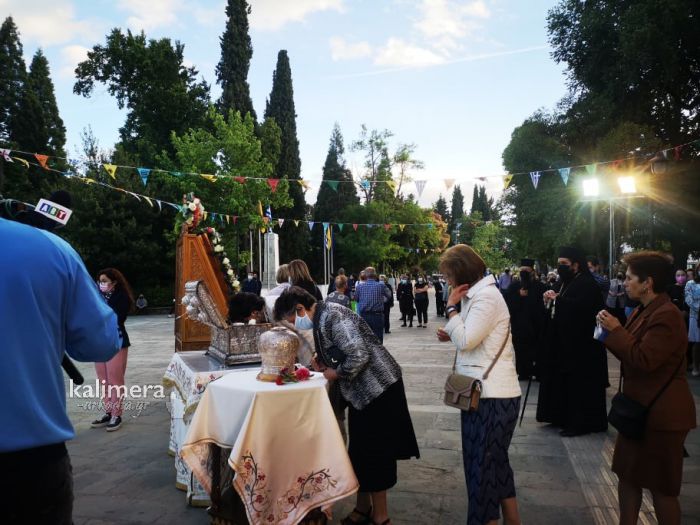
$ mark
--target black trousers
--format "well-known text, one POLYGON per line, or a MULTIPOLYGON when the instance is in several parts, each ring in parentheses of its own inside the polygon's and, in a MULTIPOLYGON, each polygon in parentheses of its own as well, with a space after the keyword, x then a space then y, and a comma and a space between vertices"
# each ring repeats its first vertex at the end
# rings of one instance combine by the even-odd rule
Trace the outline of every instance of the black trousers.
POLYGON ((389 334, 390 330, 390 311, 392 306, 388 303, 387 303, 385 304, 384 305, 384 332, 389 334))
POLYGON ((0 477, 0 523, 16 525, 72 525, 73 487, 72 467, 64 443, 42 447, 9 453, 0 453, 0 467, 7 475, 0 477))
POLYGON ((418 323, 420 324, 424 323, 427 324, 427 311, 429 303, 427 299, 421 300, 415 300, 415 304, 417 312, 418 323))
POLYGON ((445 305, 440 292, 440 294, 436 296, 436 312, 438 316, 444 316, 445 305))

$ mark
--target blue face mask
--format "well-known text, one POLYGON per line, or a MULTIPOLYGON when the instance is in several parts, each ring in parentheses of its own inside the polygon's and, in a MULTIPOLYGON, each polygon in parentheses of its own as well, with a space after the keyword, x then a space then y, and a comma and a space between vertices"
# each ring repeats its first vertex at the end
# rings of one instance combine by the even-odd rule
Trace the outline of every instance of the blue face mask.
POLYGON ((309 318, 307 314, 301 317, 298 315, 296 315, 295 322, 295 328, 301 330, 308 330, 313 329, 313 321, 309 318))

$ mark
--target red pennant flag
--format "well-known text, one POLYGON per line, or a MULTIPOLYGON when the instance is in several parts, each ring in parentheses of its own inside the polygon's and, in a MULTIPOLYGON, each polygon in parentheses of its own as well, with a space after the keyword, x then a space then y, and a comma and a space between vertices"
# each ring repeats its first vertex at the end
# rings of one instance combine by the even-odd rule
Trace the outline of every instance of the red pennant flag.
POLYGON ((613 169, 619 169, 623 162, 623 160, 614 160, 612 164, 613 169))
POLYGON ((39 154, 35 154, 35 156, 42 168, 47 169, 48 169, 47 162, 49 157, 47 155, 39 154))
POLYGON ((237 182, 241 184, 244 184, 246 180, 246 178, 241 176, 235 176, 234 179, 237 182))
POLYGON ((677 146, 675 147, 674 148, 674 160, 678 161, 680 160, 680 156, 683 146, 677 146))
POLYGON ((384 228, 387 232, 388 231, 390 230, 392 225, 390 224, 384 224, 384 228))
POLYGON ((236 225, 238 217, 239 216, 233 216, 233 221, 234 225, 236 225))
POLYGON ((352 224, 352 228, 353 226, 354 231, 357 231, 358 227, 358 224, 354 224, 356 223, 352 224))
POLYGON ((267 179, 267 182, 270 187, 271 188, 273 193, 276 192, 277 187, 280 180, 281 179, 267 179))

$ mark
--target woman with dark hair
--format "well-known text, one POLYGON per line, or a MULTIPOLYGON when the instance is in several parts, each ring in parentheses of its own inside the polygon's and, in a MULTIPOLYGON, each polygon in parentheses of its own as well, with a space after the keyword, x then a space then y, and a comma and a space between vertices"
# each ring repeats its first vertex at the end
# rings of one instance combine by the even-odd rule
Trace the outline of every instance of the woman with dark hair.
POLYGON ((321 291, 311 277, 308 267, 304 261, 299 259, 295 259, 288 263, 287 268, 290 278, 290 285, 301 287, 313 296, 319 301, 323 299, 321 291))
POLYGON ((689 309, 689 314, 688 339, 692 346, 692 375, 696 377, 700 375, 700 279, 700 264, 697 265, 695 272, 689 271, 688 274, 693 276, 692 280, 688 281, 685 288, 685 301, 689 309))
POLYGON ((92 422, 90 427, 95 428, 106 427, 106 431, 115 431, 119 429, 122 423, 122 399, 125 394, 124 380, 130 341, 125 326, 126 317, 134 310, 135 302, 130 286, 120 271, 113 268, 107 268, 98 272, 98 285, 103 298, 116 314, 120 336, 122 340, 121 349, 112 359, 105 363, 95 363, 98 380, 104 394, 102 401, 106 412, 103 417, 92 422))
POLYGON ((253 319, 258 323, 263 323, 267 322, 267 318, 265 310, 266 308, 265 300, 261 297, 254 293, 248 292, 240 292, 233 295, 229 301, 229 311, 228 315, 230 323, 247 323, 253 319))
POLYGON ((481 379, 481 398, 476 410, 460 411, 461 420, 463 461, 469 502, 467 525, 497 525, 502 510, 505 524, 512 525, 520 524, 513 472, 509 462, 508 450, 516 424, 521 394, 515 366, 515 358, 511 335, 509 310, 493 275, 484 276, 486 268, 484 261, 472 248, 464 244, 458 244, 447 250, 440 259, 440 270, 452 288, 445 310, 448 321, 444 328, 438 329, 437 336, 441 342, 452 342, 456 348, 454 366, 456 373, 481 379), (456 308, 461 303, 461 312, 456 308))
POLYGON ((275 303, 274 318, 292 323, 300 330, 313 329, 316 350, 315 367, 330 381, 338 381, 342 397, 349 403, 349 455, 360 486, 355 510, 342 521, 343 525, 365 524, 388 525, 387 490, 397 483, 397 461, 420 456, 407 404, 400 367, 376 337, 367 323, 351 310, 338 304, 319 301, 303 289, 293 286, 279 297, 275 303))
POLYGON ((657 518, 660 524, 680 524, 681 515, 678 497, 681 485, 684 442, 689 430, 696 427, 695 407, 684 368, 687 340, 682 314, 671 302, 665 291, 673 276, 671 258, 659 252, 646 251, 627 255, 623 261, 628 265, 625 283, 628 295, 641 302, 623 327, 615 317, 604 310, 597 315, 598 322, 609 332, 603 341, 609 351, 621 361, 621 385, 623 395, 649 408, 645 430, 641 439, 634 440, 618 433, 613 457, 612 468, 619 478, 618 487, 621 525, 637 523, 644 487, 651 491, 657 518))

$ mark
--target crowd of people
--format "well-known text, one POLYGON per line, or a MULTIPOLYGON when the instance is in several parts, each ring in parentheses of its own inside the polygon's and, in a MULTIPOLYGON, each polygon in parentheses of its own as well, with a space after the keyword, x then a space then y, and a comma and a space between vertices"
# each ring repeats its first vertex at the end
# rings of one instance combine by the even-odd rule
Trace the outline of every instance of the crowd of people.
MULTIPOLYGON (((617 474, 621 524, 637 523, 643 488, 650 490, 659 524, 680 524, 679 500, 685 439, 697 420, 686 372, 689 362, 693 376, 699 375, 700 358, 700 268, 674 270, 671 257, 659 252, 628 253, 610 281, 604 276, 598 260, 573 247, 560 248, 556 271, 538 273, 536 261, 523 257, 518 271, 491 275, 480 255, 467 245, 455 245, 442 254, 438 276, 401 274, 397 283, 369 265, 356 277, 339 270, 324 296, 302 259, 278 267, 275 287, 264 292, 255 272, 250 272, 241 292, 231 296, 228 315, 231 323, 280 322, 296 332, 301 340, 298 361, 322 373, 328 379, 331 404, 348 446, 349 457, 360 484, 355 507, 341 524, 391 524, 386 492, 398 483, 397 461, 421 457, 407 402, 401 367, 382 342, 390 332, 390 312, 397 300, 403 327, 428 327, 429 293, 435 295, 435 314, 448 320, 436 332, 437 340, 454 344, 453 375, 467 380, 471 387, 457 395, 469 398, 460 413, 464 471, 469 499, 467 524, 496 524, 502 515, 506 524, 520 524, 514 473, 507 455, 521 405, 520 378, 539 381, 536 420, 559 428, 564 439, 607 430, 609 422, 618 430, 611 470, 617 474), (608 413, 608 352, 622 364, 617 394, 608 413), (641 415, 630 416, 629 406, 642 406, 641 415)), ((7 354, 24 375, 0 366, 0 378, 10 392, 22 392, 21 383, 28 380, 38 388, 35 396, 18 395, 0 407, 0 421, 14 432, 0 444, 0 463, 20 476, 2 487, 18 504, 8 509, 11 523, 33 500, 30 486, 45 493, 36 515, 50 516, 55 523, 69 523, 72 511, 71 466, 64 442, 75 435, 66 413, 61 363, 65 353, 77 360, 95 362, 98 380, 104 384, 103 413, 91 426, 113 432, 122 426, 122 396, 130 341, 124 321, 138 306, 127 280, 116 268, 104 268, 91 278, 71 246, 50 233, 0 219, 0 233, 12 249, 0 252, 0 264, 7 270, 0 284, 0 299, 13 298, 14 305, 0 320, 7 354), (23 350, 28 347, 46 349, 41 359, 23 350), (64 305, 47 316, 46 304, 64 305)))

